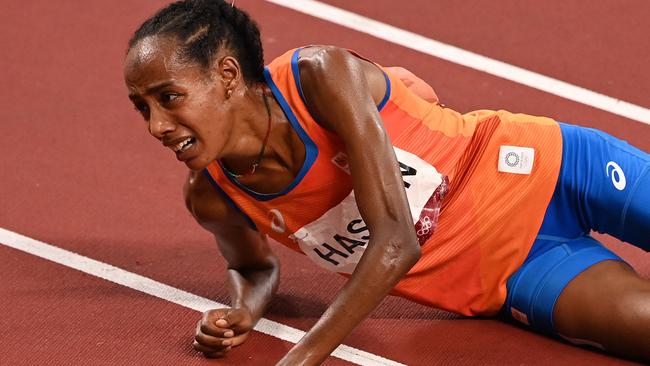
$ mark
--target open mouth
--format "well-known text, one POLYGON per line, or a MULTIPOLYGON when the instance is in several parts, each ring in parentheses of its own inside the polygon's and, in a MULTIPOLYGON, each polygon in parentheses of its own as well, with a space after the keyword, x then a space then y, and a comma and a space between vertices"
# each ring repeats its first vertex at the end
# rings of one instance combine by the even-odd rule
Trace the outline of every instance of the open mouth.
POLYGON ((172 150, 177 153, 181 153, 187 150, 196 142, 195 138, 191 137, 189 137, 184 140, 174 146, 173 146, 172 150))

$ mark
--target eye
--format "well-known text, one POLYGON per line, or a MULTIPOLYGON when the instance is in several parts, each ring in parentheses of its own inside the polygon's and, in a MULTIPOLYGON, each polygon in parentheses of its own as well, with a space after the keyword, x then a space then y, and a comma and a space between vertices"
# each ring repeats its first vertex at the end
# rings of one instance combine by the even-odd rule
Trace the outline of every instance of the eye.
POLYGON ((149 108, 147 104, 142 102, 135 102, 134 105, 135 109, 143 116, 145 120, 148 120, 149 112, 149 108))
POLYGON ((161 103, 164 104, 168 104, 173 102, 180 98, 182 95, 178 93, 166 92, 162 93, 161 92, 160 99, 161 103))

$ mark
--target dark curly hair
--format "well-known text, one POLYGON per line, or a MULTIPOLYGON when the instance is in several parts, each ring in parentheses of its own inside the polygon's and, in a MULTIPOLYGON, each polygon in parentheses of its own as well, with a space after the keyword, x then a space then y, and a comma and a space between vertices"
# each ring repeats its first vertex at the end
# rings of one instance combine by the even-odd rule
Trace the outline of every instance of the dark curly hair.
POLYGON ((149 36, 157 35, 173 37, 179 41, 182 46, 178 53, 185 62, 195 62, 206 68, 210 66, 216 53, 224 46, 233 51, 241 66, 245 81, 250 84, 259 81, 263 81, 264 60, 259 28, 247 13, 222 0, 186 0, 175 2, 160 10, 140 26, 129 42, 129 51, 139 41, 149 36))

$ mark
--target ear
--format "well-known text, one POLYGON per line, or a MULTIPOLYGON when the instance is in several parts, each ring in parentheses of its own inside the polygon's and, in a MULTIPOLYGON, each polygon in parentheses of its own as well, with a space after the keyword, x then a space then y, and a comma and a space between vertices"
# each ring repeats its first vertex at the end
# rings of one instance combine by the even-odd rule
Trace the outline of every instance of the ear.
POLYGON ((234 90, 238 88, 243 82, 243 75, 241 70, 241 66, 237 59, 231 56, 225 56, 217 63, 215 72, 218 74, 216 80, 220 80, 225 90, 234 90))

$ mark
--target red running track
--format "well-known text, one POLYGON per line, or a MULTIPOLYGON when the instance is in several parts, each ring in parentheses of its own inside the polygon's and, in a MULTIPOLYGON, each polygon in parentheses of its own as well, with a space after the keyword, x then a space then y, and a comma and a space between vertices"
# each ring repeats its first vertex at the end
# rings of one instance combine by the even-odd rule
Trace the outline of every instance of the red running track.
MULTIPOLYGON (((225 304, 228 296, 223 284, 224 263, 209 235, 197 227, 183 207, 180 189, 186 169, 149 137, 127 99, 121 76, 121 64, 130 31, 165 2, 148 0, 115 2, 70 0, 65 2, 28 2, 3 4, 0 14, 0 69, 2 73, 1 134, 0 226, 225 304)), ((258 333, 224 360, 206 360, 190 349, 192 335, 199 313, 0 245, 0 364, 15 365, 187 365, 272 365, 292 344, 258 333)), ((649 49, 643 46, 650 27, 644 16, 650 13, 650 4, 642 0, 618 0, 530 1, 500 0, 489 4, 476 0, 457 2, 413 0, 407 2, 330 0, 329 3, 450 44, 644 106, 650 92, 649 49)), ((312 43, 326 43, 352 48, 384 65, 403 65, 433 84, 445 103, 461 111, 482 108, 498 108, 547 115, 560 120, 598 127, 648 150, 650 146, 650 127, 645 125, 407 49, 259 0, 237 0, 237 5, 248 10, 260 22, 268 61, 291 47, 312 43)), ((410 365, 623 365, 632 363, 568 345, 495 320, 465 319, 390 297, 349 338, 346 344, 410 365)), ((270 319, 305 330, 316 321, 344 280, 314 267, 304 258, 276 245, 283 267, 281 289, 268 314, 270 319)), ((650 276, 650 255, 607 240, 645 276, 650 276)), ((351 364, 331 357, 327 365, 351 364)))

